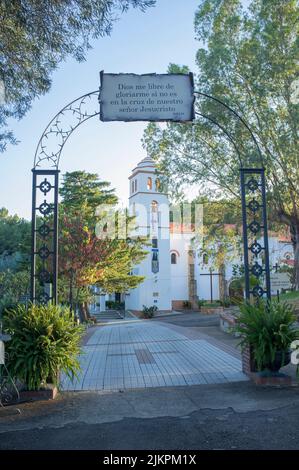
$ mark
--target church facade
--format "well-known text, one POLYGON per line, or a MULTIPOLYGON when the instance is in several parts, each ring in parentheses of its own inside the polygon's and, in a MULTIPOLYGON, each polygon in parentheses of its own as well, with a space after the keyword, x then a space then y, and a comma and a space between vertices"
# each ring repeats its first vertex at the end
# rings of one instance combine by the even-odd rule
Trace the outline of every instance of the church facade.
MULTIPOLYGON (((155 163, 150 157, 146 157, 137 164, 129 178, 130 189, 129 204, 130 214, 135 216, 136 226, 132 234, 149 237, 148 256, 137 266, 133 270, 133 274, 145 276, 145 281, 126 295, 126 308, 134 311, 141 311, 144 306, 156 306, 158 310, 167 311, 183 308, 187 301, 194 308, 196 308, 198 299, 211 300, 215 301, 221 298, 221 290, 225 284, 228 292, 229 281, 233 278, 233 265, 242 263, 241 259, 237 258, 226 266, 224 273, 216 272, 195 248, 192 243, 194 232, 191 226, 184 226, 179 223, 170 222, 170 207, 167 194, 160 190, 159 176, 155 167, 155 163)), ((292 264, 293 255, 291 242, 288 238, 281 239, 277 234, 269 235, 270 258, 270 265, 273 266, 278 263, 292 264)))

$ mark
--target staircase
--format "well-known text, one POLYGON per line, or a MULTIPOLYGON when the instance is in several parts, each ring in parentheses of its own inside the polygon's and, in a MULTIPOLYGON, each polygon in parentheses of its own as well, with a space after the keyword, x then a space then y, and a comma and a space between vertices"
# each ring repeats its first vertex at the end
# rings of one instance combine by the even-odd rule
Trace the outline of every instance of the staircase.
POLYGON ((92 315, 96 317, 97 321, 97 323, 108 323, 112 321, 120 320, 123 318, 124 312, 122 311, 112 310, 108 310, 104 312, 102 312, 92 313, 92 315))

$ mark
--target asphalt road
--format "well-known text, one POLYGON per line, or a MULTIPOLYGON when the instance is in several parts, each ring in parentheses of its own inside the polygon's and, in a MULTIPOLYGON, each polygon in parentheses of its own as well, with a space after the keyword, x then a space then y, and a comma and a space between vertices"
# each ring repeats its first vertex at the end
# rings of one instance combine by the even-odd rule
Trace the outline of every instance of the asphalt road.
POLYGON ((219 326, 219 314, 213 315, 206 315, 199 312, 192 312, 188 313, 186 312, 181 314, 163 316, 154 318, 153 321, 161 321, 166 323, 170 323, 178 326, 191 327, 196 327, 219 326))
POLYGON ((124 393, 101 394, 92 392, 65 394, 56 401, 20 405, 22 415, 12 415, 12 409, 0 410, 0 449, 71 449, 75 450, 128 449, 132 450, 143 449, 283 449, 299 449, 298 423, 299 419, 299 396, 297 388, 283 389, 260 389, 248 382, 242 383, 128 391, 124 393))

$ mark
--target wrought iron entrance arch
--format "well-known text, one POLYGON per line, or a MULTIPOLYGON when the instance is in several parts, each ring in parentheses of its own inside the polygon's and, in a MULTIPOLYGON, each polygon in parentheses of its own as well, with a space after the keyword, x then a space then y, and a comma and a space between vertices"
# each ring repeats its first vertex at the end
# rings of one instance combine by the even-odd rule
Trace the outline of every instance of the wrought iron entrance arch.
POLYGON ((32 236, 31 259, 31 301, 45 304, 50 301, 57 304, 58 262, 58 202, 59 168, 60 157, 65 144, 73 132, 82 124, 93 117, 99 115, 98 105, 99 89, 81 96, 68 104, 58 112, 45 129, 38 143, 34 158, 32 194, 32 236), (54 148, 48 145, 54 139, 54 148), (66 125, 62 122, 67 119, 66 125))
POLYGON ((265 170, 262 152, 255 136, 252 130, 243 117, 227 104, 218 98, 208 94, 195 90, 194 93, 217 103, 227 110, 237 119, 242 123, 247 130, 257 150, 260 167, 244 168, 240 150, 231 134, 213 117, 201 113, 196 111, 195 114, 202 117, 218 127, 226 136, 233 146, 238 156, 240 164, 240 189, 241 195, 243 248, 244 258, 245 296, 248 301, 251 295, 256 298, 260 298, 266 295, 267 299, 271 300, 271 292, 270 271, 266 198, 265 170), (255 284, 251 286, 250 278, 251 274, 255 280, 255 284))
MULTIPOLYGON (((59 164, 63 148, 70 136, 82 123, 100 114, 98 109, 99 95, 99 90, 95 90, 79 97, 68 104, 58 112, 45 129, 38 143, 34 158, 32 196, 32 233, 31 266, 31 301, 45 304, 50 301, 57 304, 58 262, 58 202, 59 164), (49 143, 54 138, 54 150, 48 150, 49 143), (70 122, 64 125, 62 121, 66 118, 70 122)), ((227 109, 247 128, 258 151, 262 168, 243 168, 241 156, 236 143, 228 131, 212 117, 199 112, 195 113, 210 121, 221 129, 233 145, 240 161, 240 171, 243 229, 245 281, 245 292, 247 300, 252 295, 256 297, 261 297, 265 295, 271 298, 267 222, 264 169, 262 154, 257 141, 252 131, 244 119, 234 110, 219 99, 196 90, 194 93, 215 101, 227 109), (256 285, 250 290, 250 273, 257 279, 256 285), (263 233, 263 245, 257 240, 257 236, 263 233), (261 276, 265 277, 265 288, 260 281, 261 276), (255 237, 253 241, 249 243, 249 233, 255 237), (249 260, 252 256, 256 258, 254 264, 249 260), (263 258, 259 257, 263 253, 263 258)))

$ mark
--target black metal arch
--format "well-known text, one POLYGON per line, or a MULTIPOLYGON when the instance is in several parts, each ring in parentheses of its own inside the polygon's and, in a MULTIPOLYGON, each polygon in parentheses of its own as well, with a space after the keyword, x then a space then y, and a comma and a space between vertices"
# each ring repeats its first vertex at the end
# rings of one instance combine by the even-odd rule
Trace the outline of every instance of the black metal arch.
MULTIPOLYGON (((218 98, 200 91, 196 90, 193 92, 198 95, 212 100, 228 110, 231 113, 243 124, 248 131, 258 151, 259 156, 260 160, 261 166, 264 167, 264 162, 262 153, 259 145, 253 131, 241 115, 238 113, 226 103, 218 98)), ((216 124, 220 127, 218 123, 216 124)))
POLYGON ((42 134, 37 146, 34 159, 34 168, 40 168, 46 163, 58 171, 60 158, 63 148, 68 139, 75 129, 81 125, 82 123, 95 116, 100 114, 98 110, 98 106, 99 90, 95 90, 79 97, 68 104, 57 113, 47 126, 42 134), (49 139, 53 134, 57 139, 56 143, 57 148, 51 151, 47 149, 49 139), (71 124, 65 130, 61 123, 61 117, 67 115, 67 116, 71 124), (95 108, 90 111, 88 107, 92 102, 93 98, 97 98, 95 108))
POLYGON ((82 124, 93 117, 99 115, 98 103, 99 95, 99 89, 83 95, 69 103, 57 113, 44 130, 37 146, 34 159, 32 195, 32 236, 31 259, 31 301, 45 304, 50 301, 57 304, 58 262, 58 196, 59 174, 59 164, 62 151, 71 134, 82 124), (64 119, 68 120, 66 126, 62 123, 64 119), (52 140, 54 136, 54 145, 52 140))
MULTIPOLYGON (((34 159, 32 198, 32 235, 31 278, 31 301, 45 304, 50 301, 57 304, 58 258, 58 185, 60 157, 65 144, 73 132, 84 122, 100 114, 98 109, 99 95, 99 90, 95 90, 79 97, 68 104, 57 113, 44 130, 37 146, 34 159), (64 128, 62 121, 65 116, 71 124, 64 128), (49 148, 53 135, 55 143, 54 149, 49 148), (96 98, 96 106, 92 103, 96 98)), ((238 146, 228 131, 212 117, 196 112, 195 114, 199 115, 216 125, 226 136, 233 145, 240 161, 243 229, 246 297, 248 300, 251 294, 256 297, 271 296, 266 206, 264 168, 247 169, 243 167, 241 156, 238 146), (261 229, 263 232, 264 246, 260 245, 256 238, 261 229), (250 273, 257 278, 257 285, 250 289, 250 273), (266 282, 266 290, 261 286, 259 280, 260 276, 265 276, 266 282), (250 264, 249 257, 249 252, 256 257, 254 265, 250 264), (255 238, 250 245, 248 233, 254 234, 255 238), (259 256, 262 251, 264 258, 264 268, 261 263, 259 256), (246 193, 247 189, 252 196, 249 201, 246 193), (261 220, 257 220, 259 213, 261 220), (252 220, 247 222, 249 216, 252 220)), ((243 118, 233 109, 220 99, 196 90, 195 95, 203 96, 216 102, 231 112, 248 130, 257 149, 262 167, 263 163, 262 153, 253 132, 243 118)))
POLYGON ((242 163, 241 153, 235 141, 229 132, 221 125, 211 117, 207 115, 200 113, 196 111, 195 114, 200 116, 207 120, 208 120, 220 129, 226 136, 230 142, 233 146, 237 154, 241 169, 243 166, 243 161, 242 163))

